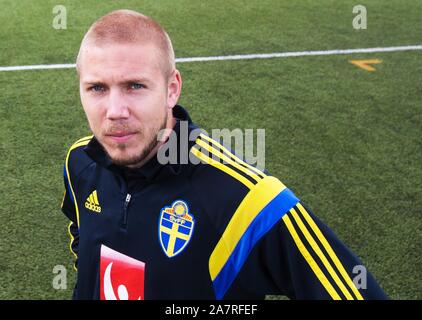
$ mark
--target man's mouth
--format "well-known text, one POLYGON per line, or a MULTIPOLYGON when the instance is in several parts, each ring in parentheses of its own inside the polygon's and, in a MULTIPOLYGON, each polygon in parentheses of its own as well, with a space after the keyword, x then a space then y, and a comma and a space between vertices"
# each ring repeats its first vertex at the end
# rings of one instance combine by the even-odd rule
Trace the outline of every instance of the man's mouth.
POLYGON ((121 143, 127 142, 129 140, 136 135, 136 132, 117 131, 109 133, 108 132, 105 136, 110 139, 116 142, 121 143))

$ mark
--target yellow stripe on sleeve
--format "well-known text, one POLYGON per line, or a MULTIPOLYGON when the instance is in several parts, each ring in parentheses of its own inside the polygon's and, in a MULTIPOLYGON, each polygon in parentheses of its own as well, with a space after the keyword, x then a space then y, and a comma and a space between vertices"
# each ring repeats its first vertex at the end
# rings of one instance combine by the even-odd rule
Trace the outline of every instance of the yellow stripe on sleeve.
POLYGON ((86 138, 87 140, 81 139, 77 141, 79 141, 84 140, 81 142, 76 142, 76 143, 72 145, 67 154, 66 161, 66 172, 68 180, 69 185, 73 196, 76 214, 78 228, 80 226, 79 215, 79 211, 77 202, 76 198, 71 181, 71 179, 69 169, 69 160, 71 151, 79 147, 84 146, 88 144, 90 140, 87 136, 86 138))
POLYGON ((320 259, 327 270, 337 285, 341 290, 344 295, 346 296, 347 300, 354 300, 353 296, 352 296, 338 276, 336 272, 333 268, 316 242, 302 221, 294 208, 291 208, 290 212, 308 242, 311 246, 314 251, 320 259))
POLYGON ((215 167, 228 174, 234 178, 241 182, 250 189, 254 188, 254 184, 249 180, 232 169, 225 165, 207 156, 195 147, 192 147, 191 150, 192 153, 201 160, 215 167))
POLYGON ((66 191, 65 189, 62 200, 61 205, 60 207, 63 208, 64 201, 66 196, 66 191))
POLYGON ((258 181, 263 179, 257 175, 257 174, 245 167, 239 164, 216 149, 203 141, 197 138, 196 142, 198 145, 210 152, 214 155, 218 157, 227 163, 228 163, 244 173, 251 177, 256 181, 258 181))
POLYGON ((312 257, 299 237, 288 215, 286 214, 282 218, 294 241, 300 252, 305 259, 306 260, 316 276, 332 298, 332 299, 337 300, 341 300, 341 298, 326 277, 315 261, 312 257))
POLYGON ((212 280, 214 280, 227 262, 236 246, 243 235, 255 218, 269 202, 277 196, 282 191, 286 188, 279 180, 270 176, 266 177, 255 185, 255 186, 245 197, 233 215, 224 232, 221 238, 217 244, 210 257, 209 264, 210 275, 212 280))
POLYGON ((218 147, 225 152, 230 155, 238 162, 249 169, 257 174, 262 176, 264 177, 268 176, 266 174, 253 166, 247 163, 241 159, 231 152, 225 147, 218 142, 211 138, 201 133, 200 136, 200 137, 218 147))
MULTIPOLYGON (((69 248, 70 251, 74 256, 76 260, 78 258, 77 254, 73 251, 72 247, 73 241, 74 243, 74 238, 70 230, 71 225, 72 227, 73 222, 71 221, 68 226, 68 233, 70 237, 69 248)), ((75 270, 76 272, 77 270, 77 269, 74 262, 73 266, 75 270)))
POLYGON ((357 298, 359 300, 364 300, 361 294, 354 284, 353 282, 347 273, 343 265, 340 261, 329 243, 309 214, 301 204, 299 203, 297 206, 307 222, 311 227, 313 231, 317 236, 317 237, 327 252, 342 276, 357 298))

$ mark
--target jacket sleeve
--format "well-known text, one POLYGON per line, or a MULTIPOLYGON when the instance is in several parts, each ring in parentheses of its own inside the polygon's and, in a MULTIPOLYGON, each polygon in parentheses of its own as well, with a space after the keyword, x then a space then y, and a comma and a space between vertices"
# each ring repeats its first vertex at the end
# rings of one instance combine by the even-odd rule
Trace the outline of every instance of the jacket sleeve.
POLYGON ((356 255, 349 250, 327 226, 323 223, 302 203, 298 202, 292 208, 285 212, 277 223, 261 240, 253 250, 245 266, 245 272, 240 273, 244 282, 249 280, 249 285, 263 293, 285 295, 292 299, 327 299, 342 300, 387 299, 387 297, 376 281, 356 255))
POLYGON ((70 238, 69 249, 72 254, 75 258, 74 267, 77 271, 78 250, 79 238, 79 231, 77 218, 74 198, 73 193, 70 186, 67 172, 65 166, 64 171, 64 181, 65 191, 61 207, 62 211, 70 221, 68 227, 68 234, 70 238))

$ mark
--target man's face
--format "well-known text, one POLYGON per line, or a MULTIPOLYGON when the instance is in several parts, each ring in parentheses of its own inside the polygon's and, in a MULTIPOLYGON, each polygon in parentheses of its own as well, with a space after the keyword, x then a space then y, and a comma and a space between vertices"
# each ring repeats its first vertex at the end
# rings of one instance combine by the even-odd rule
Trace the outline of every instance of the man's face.
POLYGON ((93 133, 115 164, 127 166, 134 166, 146 158, 157 145, 157 135, 160 130, 168 126, 171 109, 176 102, 168 92, 173 90, 160 65, 157 50, 153 45, 125 44, 108 44, 110 45, 98 46, 86 45, 83 49, 79 64, 80 90, 81 101, 91 129, 93 133))

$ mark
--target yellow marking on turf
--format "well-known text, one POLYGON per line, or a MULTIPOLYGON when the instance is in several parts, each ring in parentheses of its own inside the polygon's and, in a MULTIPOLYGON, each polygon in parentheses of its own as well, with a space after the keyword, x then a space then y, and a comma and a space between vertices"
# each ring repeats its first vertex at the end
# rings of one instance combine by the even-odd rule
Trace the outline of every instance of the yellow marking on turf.
POLYGON ((355 65, 362 69, 363 69, 370 72, 376 71, 377 70, 373 67, 369 65, 372 64, 378 64, 382 62, 382 60, 378 59, 370 59, 366 60, 349 60, 350 63, 355 65))

